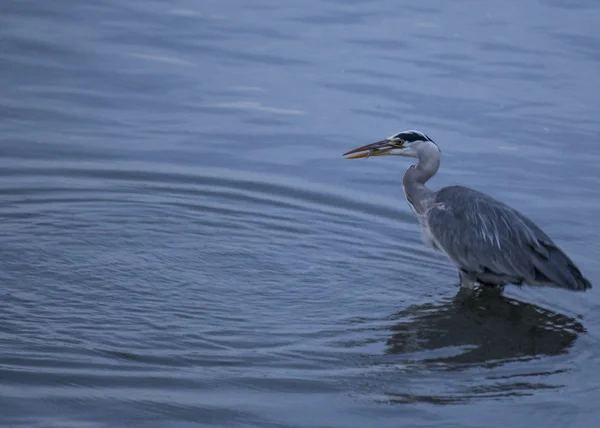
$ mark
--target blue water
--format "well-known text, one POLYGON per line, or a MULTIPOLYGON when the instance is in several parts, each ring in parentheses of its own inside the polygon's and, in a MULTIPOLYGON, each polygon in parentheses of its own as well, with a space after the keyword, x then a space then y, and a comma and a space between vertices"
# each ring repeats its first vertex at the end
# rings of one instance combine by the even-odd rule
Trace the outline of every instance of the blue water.
POLYGON ((20 1, 0 4, 0 416, 2 427, 467 427, 594 426, 600 397, 600 267, 597 262, 600 237, 599 113, 600 5, 591 0, 518 2, 309 0, 302 2, 252 1, 20 1), (444 257, 423 247, 417 223, 403 197, 400 181, 409 160, 383 158, 346 162, 341 153, 408 128, 424 130, 442 149, 442 167, 430 187, 460 184, 477 188, 512 205, 534 220, 568 253, 596 287, 584 294, 554 289, 508 287, 503 297, 483 295, 464 301, 457 298, 457 270, 444 257))

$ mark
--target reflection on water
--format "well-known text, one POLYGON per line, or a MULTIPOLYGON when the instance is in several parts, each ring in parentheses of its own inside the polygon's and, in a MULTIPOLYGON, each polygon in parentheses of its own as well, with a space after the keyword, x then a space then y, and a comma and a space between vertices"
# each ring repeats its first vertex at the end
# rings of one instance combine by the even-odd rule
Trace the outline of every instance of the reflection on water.
POLYGON ((475 366, 493 367, 514 360, 525 360, 546 355, 550 356, 565 353, 574 343, 579 333, 585 332, 583 325, 573 318, 542 308, 533 304, 521 302, 486 290, 479 290, 474 295, 466 296, 461 293, 440 303, 429 303, 412 306, 395 314, 392 319, 404 320, 391 328, 394 333, 387 343, 386 352, 398 354, 417 353, 447 349, 461 350, 461 352, 443 353, 436 352, 433 356, 424 358, 421 362, 447 370, 454 370, 475 366))
POLYGON ((478 290, 475 294, 467 296, 461 293, 440 302, 411 306, 393 315, 394 324, 390 328, 393 334, 386 341, 385 353, 388 358, 393 356, 397 376, 409 375, 408 379, 395 379, 394 383, 387 385, 385 401, 400 403, 424 402, 434 404, 457 404, 479 399, 526 395, 530 395, 536 390, 561 388, 550 378, 567 370, 559 365, 538 363, 534 368, 529 364, 519 364, 535 359, 565 354, 575 342, 579 334, 585 332, 583 325, 573 318, 534 305, 499 295, 496 291, 478 290), (396 360, 399 355, 403 356, 402 360, 396 360))

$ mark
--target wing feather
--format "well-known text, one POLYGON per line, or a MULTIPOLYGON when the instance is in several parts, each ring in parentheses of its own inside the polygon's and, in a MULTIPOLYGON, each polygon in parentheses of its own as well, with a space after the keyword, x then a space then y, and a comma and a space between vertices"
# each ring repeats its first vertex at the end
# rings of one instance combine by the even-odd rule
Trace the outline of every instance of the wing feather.
POLYGON ((463 270, 483 281, 511 283, 543 284, 578 290, 589 289, 591 285, 574 264, 539 227, 519 212, 483 193, 460 186, 452 186, 441 189, 436 195, 432 205, 426 214, 427 227, 437 246, 463 270))

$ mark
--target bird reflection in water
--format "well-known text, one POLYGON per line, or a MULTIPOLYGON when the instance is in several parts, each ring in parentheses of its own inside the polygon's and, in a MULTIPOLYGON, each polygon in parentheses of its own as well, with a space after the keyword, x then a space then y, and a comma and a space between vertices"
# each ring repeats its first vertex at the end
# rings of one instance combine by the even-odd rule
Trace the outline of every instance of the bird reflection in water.
POLYGON ((444 349, 461 348, 465 352, 428 357, 424 360, 430 364, 443 363, 446 370, 459 369, 463 366, 484 365, 489 367, 517 359, 521 360, 544 356, 558 355, 566 352, 574 343, 579 333, 585 332, 583 325, 573 318, 537 306, 500 295, 495 291, 482 288, 474 294, 461 292, 454 297, 440 303, 430 303, 410 307, 393 315, 391 319, 403 321, 390 327, 394 334, 387 340, 386 354, 419 353, 444 349))
POLYGON ((533 394, 537 390, 561 388, 554 376, 566 371, 567 366, 556 361, 540 358, 565 354, 575 342, 579 334, 585 332, 583 325, 573 318, 531 304, 518 301, 484 288, 472 293, 461 293, 445 301, 413 306, 393 315, 392 335, 386 341, 382 365, 395 367, 380 385, 384 392, 384 402, 401 403, 459 404, 478 399, 495 399, 533 394))

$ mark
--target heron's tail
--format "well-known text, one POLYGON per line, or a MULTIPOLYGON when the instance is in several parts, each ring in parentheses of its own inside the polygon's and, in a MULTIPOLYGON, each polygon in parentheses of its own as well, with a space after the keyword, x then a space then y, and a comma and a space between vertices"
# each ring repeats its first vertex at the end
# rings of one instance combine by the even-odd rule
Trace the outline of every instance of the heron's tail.
POLYGON ((544 245, 546 248, 548 257, 540 257, 534 265, 537 280, 551 284, 560 288, 564 288, 576 291, 584 291, 592 288, 592 285, 588 279, 586 279, 578 268, 562 250, 555 246, 544 245))

